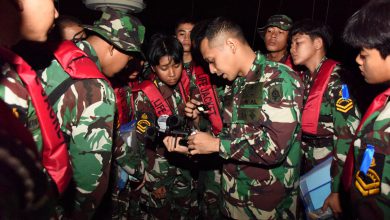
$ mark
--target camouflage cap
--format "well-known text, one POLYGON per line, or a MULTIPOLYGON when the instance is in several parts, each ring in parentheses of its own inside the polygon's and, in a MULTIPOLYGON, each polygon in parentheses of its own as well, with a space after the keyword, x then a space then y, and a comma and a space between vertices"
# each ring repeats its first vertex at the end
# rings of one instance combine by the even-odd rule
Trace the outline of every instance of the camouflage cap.
POLYGON ((102 15, 99 20, 95 21, 93 25, 85 25, 84 28, 91 31, 96 33, 109 42, 113 44, 119 49, 128 52, 141 52, 141 45, 144 39, 145 32, 145 28, 139 20, 135 17, 130 15, 125 12, 112 9, 108 7, 104 10, 102 15))
POLYGON ((269 27, 277 27, 283 30, 288 31, 292 26, 293 22, 291 18, 285 15, 272 15, 267 21, 266 25, 260 28, 258 28, 258 32, 262 37, 264 34, 265 30, 269 27))

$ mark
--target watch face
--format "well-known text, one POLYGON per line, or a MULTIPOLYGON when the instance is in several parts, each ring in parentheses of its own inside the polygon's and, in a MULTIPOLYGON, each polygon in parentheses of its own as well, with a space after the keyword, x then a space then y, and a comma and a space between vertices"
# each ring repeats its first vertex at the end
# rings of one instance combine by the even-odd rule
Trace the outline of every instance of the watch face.
POLYGON ((207 106, 202 104, 203 105, 199 105, 198 104, 197 109, 199 112, 204 112, 208 110, 209 110, 207 106))

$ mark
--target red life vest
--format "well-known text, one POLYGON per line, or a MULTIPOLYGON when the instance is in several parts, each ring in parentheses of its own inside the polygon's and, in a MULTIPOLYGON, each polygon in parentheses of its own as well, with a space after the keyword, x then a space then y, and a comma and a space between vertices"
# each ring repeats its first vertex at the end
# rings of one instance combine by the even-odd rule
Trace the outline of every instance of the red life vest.
POLYGON ((54 55, 57 60, 66 73, 73 79, 102 79, 106 81, 111 85, 110 81, 102 74, 94 62, 89 58, 87 54, 76 46, 73 42, 69 41, 63 41, 57 48, 54 52, 54 55))
POLYGON ((294 70, 294 67, 291 56, 289 55, 288 55, 286 60, 285 60, 284 64, 288 66, 292 69, 294 70))
POLYGON ((57 117, 50 104, 39 78, 34 70, 20 57, 11 51, 0 47, 0 57, 8 63, 13 64, 19 76, 24 83, 30 95, 33 105, 35 108, 38 120, 40 125, 43 143, 42 158, 42 163, 45 168, 57 186, 59 193, 64 192, 72 176, 72 170, 69 159, 67 148, 57 117))
POLYGON ((207 113, 212 126, 212 132, 216 135, 222 131, 223 124, 222 121, 217 100, 217 96, 213 87, 211 84, 209 75, 204 72, 203 68, 199 66, 195 66, 194 69, 193 73, 194 73, 196 77, 195 82, 199 90, 203 103, 204 104, 209 108, 208 113, 207 113))
POLYGON ((335 61, 330 59, 326 59, 328 60, 324 61, 312 86, 302 114, 302 132, 308 134, 313 135, 317 135, 318 123, 323 95, 328 85, 329 79, 334 67, 339 63, 335 61))
MULTIPOLYGON (((160 117, 162 115, 172 115, 173 113, 168 104, 165 100, 155 84, 150 80, 146 80, 141 83, 133 87, 133 92, 137 92, 141 90, 143 91, 150 101, 155 111, 157 117, 160 117)), ((185 71, 186 70, 183 70, 180 81, 179 86, 182 98, 185 104, 188 100, 189 88, 190 86, 189 79, 185 71)))

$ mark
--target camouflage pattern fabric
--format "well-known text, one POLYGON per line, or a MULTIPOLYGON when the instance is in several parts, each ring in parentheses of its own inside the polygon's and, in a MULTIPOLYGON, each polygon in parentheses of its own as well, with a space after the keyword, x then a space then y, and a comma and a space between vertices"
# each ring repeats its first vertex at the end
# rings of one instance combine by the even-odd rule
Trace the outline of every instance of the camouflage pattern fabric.
MULTIPOLYGON (((133 146, 128 146, 121 137, 119 129, 120 124, 116 119, 116 125, 115 146, 114 150, 113 157, 116 163, 121 167, 130 175, 137 179, 142 179, 144 174, 144 165, 141 160, 142 156, 140 155, 144 155, 143 148, 137 145, 133 146)), ((124 92, 122 93, 130 109, 129 113, 135 110, 132 108, 132 104, 131 97, 132 99, 131 89, 128 85, 121 88, 124 92)))
MULTIPOLYGON (((321 105, 318 127, 318 135, 314 137, 303 134, 302 148, 305 161, 304 171, 308 171, 314 166, 320 163, 329 157, 333 155, 332 167, 331 165, 332 187, 332 192, 339 192, 340 184, 340 179, 343 167, 348 150, 360 120, 360 113, 353 98, 349 98, 353 104, 347 108, 342 108, 338 102, 342 97, 342 85, 343 83, 341 77, 344 70, 338 63, 331 74, 328 87, 325 91, 321 105)), ((304 100, 307 100, 310 89, 322 65, 326 58, 324 58, 319 66, 313 74, 306 73, 303 78, 305 86, 305 96, 304 100)))
POLYGON ((258 32, 262 38, 263 38, 268 27, 276 27, 283 30, 288 31, 292 27, 293 23, 292 19, 289 17, 285 15, 272 15, 267 21, 266 25, 260 28, 258 28, 258 32))
POLYGON ((250 70, 246 76, 236 78, 232 85, 226 86, 225 94, 222 98, 224 110, 223 119, 225 126, 219 137, 221 141, 219 154, 224 160, 222 175, 222 192, 223 196, 222 213, 230 219, 295 219, 298 190, 298 184, 300 165, 300 112, 302 108, 303 96, 303 86, 300 80, 290 68, 282 64, 269 61, 258 51, 255 60, 250 70))
MULTIPOLYGON (((131 213, 137 213, 140 207, 135 205, 139 203, 138 197, 139 192, 133 192, 132 186, 134 182, 128 181, 123 189, 119 189, 117 184, 119 183, 122 169, 134 178, 142 181, 144 174, 144 164, 142 158, 145 153, 143 148, 136 144, 130 146, 122 140, 119 130, 120 123, 116 123, 115 128, 113 157, 115 162, 112 167, 113 174, 112 205, 113 209, 112 219, 133 217, 131 213), (133 204, 129 206, 129 202, 133 204)), ((111 43, 122 52, 136 52, 141 53, 141 45, 144 39, 145 32, 145 28, 137 18, 126 13, 126 12, 117 10, 107 7, 104 10, 100 19, 94 22, 93 26, 85 26, 86 29, 96 34, 107 41, 111 43)), ((125 99, 131 109, 131 89, 128 85, 119 85, 120 94, 122 99, 125 99)), ((121 71, 128 71, 127 66, 121 71)), ((133 109, 128 112, 131 114, 133 109)), ((121 75, 119 72, 116 76, 121 75)))
POLYGON ((30 133, 16 117, 14 117, 15 112, 8 108, 7 104, 0 99, 0 110, 1 114, 0 123, 0 192, 2 195, 0 199, 0 219, 31 219, 33 215, 37 219, 48 219, 54 216, 54 198, 50 186, 46 175, 43 171, 43 167, 40 162, 35 143, 30 133))
POLYGON ((389 116, 390 112, 390 105, 387 99, 385 106, 380 109, 369 116, 357 134, 357 138, 353 141, 354 151, 354 167, 353 178, 351 188, 351 202, 350 207, 354 210, 353 214, 354 219, 390 219, 390 174, 389 169, 390 165, 389 136, 389 130, 390 120, 389 116), (374 148, 373 158, 368 168, 367 175, 364 175, 360 170, 364 153, 368 145, 372 145, 374 148))
MULTIPOLYGON (((147 141, 142 139, 143 132, 139 131, 141 145, 145 148, 146 152, 145 184, 141 191, 141 201, 145 207, 146 214, 145 218, 150 219, 188 219, 191 212, 191 207, 196 207, 192 204, 193 200, 192 198, 193 182, 191 176, 186 166, 191 161, 183 155, 173 155, 165 150, 162 141, 162 137, 157 138, 154 142, 147 141), (155 198, 151 193, 161 187, 165 187, 166 191, 166 198, 162 199, 155 198)), ((155 83, 158 87, 162 95, 172 108, 174 113, 184 116, 184 111, 185 103, 183 103, 180 92, 178 87, 173 90, 158 80, 155 80, 155 83)), ((146 95, 142 91, 135 94, 135 107, 136 115, 141 115, 146 112, 149 118, 147 120, 153 122, 157 121, 154 109, 146 95)))
MULTIPOLYGON (((197 156, 195 160, 198 162, 195 164, 197 171, 198 179, 196 184, 197 188, 196 190, 197 192, 198 203, 195 205, 199 205, 200 209, 200 214, 202 219, 220 219, 221 217, 219 206, 221 202, 221 176, 222 162, 218 155, 214 154, 212 155, 201 155, 197 156)), ((184 63, 183 66, 190 79, 190 85, 191 97, 201 102, 202 102, 199 90, 195 83, 196 76, 193 72, 193 68, 196 64, 194 63, 196 62, 184 63)), ((209 120, 205 117, 201 117, 200 124, 201 129, 207 130, 211 132, 211 125, 209 120)), ((214 87, 217 92, 216 85, 214 87)))
POLYGON ((11 108, 15 115, 30 131, 39 130, 34 134, 34 139, 37 145, 38 152, 42 152, 42 137, 40 133, 38 120, 28 92, 20 78, 11 65, 0 60, 0 70, 1 74, 0 91, 0 98, 11 108))
POLYGON ((135 17, 130 15, 125 12, 117 10, 108 7, 104 9, 104 10, 102 15, 100 19, 95 22, 93 26, 85 25, 84 28, 91 31, 96 33, 104 39, 114 44, 118 48, 124 51, 129 52, 141 52, 141 45, 143 41, 145 33, 145 28, 139 20, 135 17))
MULTIPOLYGON (((115 98, 113 90, 106 81, 99 79, 85 79, 81 80, 75 80, 71 86, 60 97, 53 106, 63 132, 69 141, 68 145, 73 169, 73 177, 74 185, 68 188, 63 199, 64 216, 67 216, 88 218, 92 217, 95 210, 99 205, 103 196, 107 189, 110 169, 114 119, 115 111, 115 98)), ((55 59, 49 66, 43 71, 41 76, 42 84, 48 96, 65 80, 70 77, 55 59)), ((96 53, 88 42, 83 41, 76 44, 80 49, 87 53, 92 60, 100 67, 96 53)))
MULTIPOLYGON (((140 205, 140 190, 135 191, 135 190, 144 178, 145 166, 143 158, 145 158, 145 149, 138 144, 132 145, 130 146, 123 141, 120 133, 121 132, 116 132, 115 144, 113 156, 114 162, 111 170, 113 178, 112 206, 113 208, 111 219, 141 219, 143 215, 140 205), (121 180, 121 170, 125 171, 129 175, 138 180, 132 180, 128 179, 122 190, 117 186, 121 180)), ((129 113, 133 112, 131 101, 132 95, 130 86, 125 86, 120 89, 124 89, 124 93, 122 93, 126 100, 130 109, 129 113)), ((115 126, 117 131, 119 126, 115 126)))

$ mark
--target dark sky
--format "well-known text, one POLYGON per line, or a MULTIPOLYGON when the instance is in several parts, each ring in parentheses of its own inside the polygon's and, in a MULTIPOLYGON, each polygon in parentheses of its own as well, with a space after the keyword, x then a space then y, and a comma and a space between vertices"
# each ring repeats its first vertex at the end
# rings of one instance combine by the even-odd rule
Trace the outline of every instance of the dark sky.
MULTIPOLYGON (((338 40, 346 20, 349 16, 369 0, 144 0, 147 6, 141 13, 136 14, 146 27, 146 39, 156 32, 172 33, 176 21, 183 17, 192 17, 196 20, 221 16, 225 16, 234 20, 240 24, 250 44, 256 49, 264 49, 263 43, 255 31, 255 28, 264 25, 269 16, 280 13, 288 15, 295 21, 306 18, 310 18, 325 22, 333 29, 335 42, 330 52, 334 57, 341 59, 345 59, 344 50, 339 50, 342 43, 338 40)), ((75 16, 81 19, 85 24, 90 24, 96 19, 100 17, 100 12, 89 10, 83 4, 81 0, 59 0, 59 7, 60 14, 66 14, 75 16)))

